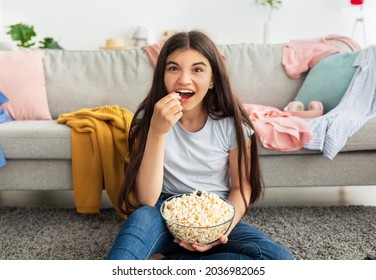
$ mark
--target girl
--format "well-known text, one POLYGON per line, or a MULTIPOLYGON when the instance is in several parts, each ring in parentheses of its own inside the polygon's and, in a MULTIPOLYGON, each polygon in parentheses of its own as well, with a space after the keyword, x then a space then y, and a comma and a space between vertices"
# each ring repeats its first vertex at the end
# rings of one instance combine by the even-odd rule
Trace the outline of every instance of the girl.
POLYGON ((127 168, 126 177, 119 199, 119 204, 125 207, 124 214, 130 214, 120 230, 111 250, 108 255, 108 259, 148 259, 155 254, 166 259, 292 259, 290 253, 280 245, 251 226, 241 221, 242 216, 247 212, 249 205, 257 201, 262 191, 256 141, 256 136, 253 132, 252 124, 233 94, 225 64, 215 44, 203 33, 196 31, 178 33, 169 38, 164 45, 158 59, 150 91, 135 113, 129 137, 130 162, 127 168), (176 194, 189 193, 195 190, 202 190, 215 193, 227 199, 235 206, 236 212, 232 225, 228 232, 217 241, 211 244, 187 244, 173 238, 162 220, 159 208, 164 199, 176 194), (137 195, 137 204, 131 199, 133 194, 137 195))

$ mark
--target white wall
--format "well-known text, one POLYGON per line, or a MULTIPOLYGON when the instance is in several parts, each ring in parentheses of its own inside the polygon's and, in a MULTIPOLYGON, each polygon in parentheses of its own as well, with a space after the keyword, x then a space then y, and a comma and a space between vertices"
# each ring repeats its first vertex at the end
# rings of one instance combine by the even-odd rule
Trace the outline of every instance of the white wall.
MULTIPOLYGON (((3 17, 0 21, 0 29, 3 24, 3 40, 9 40, 9 36, 5 34, 9 25, 21 22, 34 26, 39 38, 50 36, 58 40, 65 49, 78 50, 92 50, 104 45, 107 38, 112 37, 122 37, 128 45, 133 43, 131 37, 136 25, 146 25, 151 31, 155 41, 161 39, 163 31, 170 29, 184 30, 195 29, 203 30, 208 34, 218 43, 262 43, 263 16, 253 0, 59 0, 0 0, 3 17)), ((351 37, 352 28, 358 9, 350 6, 350 0, 283 0, 283 6, 274 16, 272 30, 272 38, 271 43, 282 43, 294 39, 320 37, 330 34, 337 34, 351 37)), ((376 9, 376 0, 365 0, 365 16, 367 32, 367 45, 376 43, 376 9)), ((363 46, 363 36, 356 36, 356 40, 363 46)))
POLYGON ((2 4, 2 0, 0 0, 0 40, 1 42, 4 38, 4 33, 3 35, 4 31, 3 21, 2 4))

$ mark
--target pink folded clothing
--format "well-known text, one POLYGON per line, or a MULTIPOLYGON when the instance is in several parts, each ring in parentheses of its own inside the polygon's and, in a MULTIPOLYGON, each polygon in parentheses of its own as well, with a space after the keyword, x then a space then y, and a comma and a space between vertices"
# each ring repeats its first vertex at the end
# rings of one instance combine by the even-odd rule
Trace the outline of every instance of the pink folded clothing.
POLYGON ((281 151, 295 151, 300 149, 312 139, 312 132, 311 128, 305 120, 299 117, 295 116, 288 112, 284 112, 276 108, 267 106, 252 104, 243 104, 244 109, 252 122, 255 130, 259 137, 261 142, 265 148, 281 151))
POLYGON ((303 73, 307 71, 315 65, 321 59, 332 54, 340 52, 359 50, 361 49, 357 42, 350 38, 345 36, 333 35, 329 35, 322 38, 316 38, 301 40, 293 40, 285 45, 283 48, 282 64, 288 76, 293 79, 298 79, 301 75, 303 73), (332 40, 341 41, 344 45, 335 44, 332 40))

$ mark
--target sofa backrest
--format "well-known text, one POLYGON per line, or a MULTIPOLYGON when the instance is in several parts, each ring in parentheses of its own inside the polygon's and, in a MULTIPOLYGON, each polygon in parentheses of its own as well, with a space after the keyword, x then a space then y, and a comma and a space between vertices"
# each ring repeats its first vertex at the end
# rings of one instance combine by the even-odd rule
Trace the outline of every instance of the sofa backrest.
POLYGON ((226 58, 234 91, 238 96, 241 102, 248 103, 266 105, 282 109, 291 101, 294 99, 305 78, 305 74, 297 80, 293 80, 287 76, 282 65, 282 56, 283 44, 271 44, 267 45, 259 44, 234 44, 232 45, 223 45, 219 46, 226 58))
POLYGON ((46 51, 44 58, 46 84, 49 106, 52 117, 56 119, 59 114, 71 112, 83 108, 91 108, 106 105, 118 105, 128 109, 134 111, 146 95, 151 83, 153 71, 148 59, 141 49, 132 49, 131 50, 111 51, 46 51))
MULTIPOLYGON (((60 114, 74 111, 83 108, 91 108, 106 105, 117 105, 134 111, 146 95, 151 84, 153 72, 150 62, 142 49, 136 49, 113 51, 62 51, 46 50, 44 59, 46 83, 48 98, 51 113, 54 119, 60 114)), ((228 44, 230 45, 218 45, 226 58, 233 87, 241 102, 268 105, 282 109, 285 105, 295 97, 304 79, 294 80, 287 77, 282 66, 282 45, 228 44)))

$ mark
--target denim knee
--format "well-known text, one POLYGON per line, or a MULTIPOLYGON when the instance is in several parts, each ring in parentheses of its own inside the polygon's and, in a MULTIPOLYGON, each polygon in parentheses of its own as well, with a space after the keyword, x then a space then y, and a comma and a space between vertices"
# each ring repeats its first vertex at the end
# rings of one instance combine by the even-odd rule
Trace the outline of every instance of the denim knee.
POLYGON ((131 214, 122 226, 116 238, 107 258, 110 259, 146 259, 152 252, 153 247, 160 236, 168 232, 161 217, 158 207, 143 206, 131 214))
POLYGON ((237 252, 241 254, 246 255, 253 259, 272 260, 290 260, 294 258, 289 251, 280 244, 252 226, 241 221, 235 226, 229 237, 229 241, 227 246, 229 250, 233 252, 237 252))

